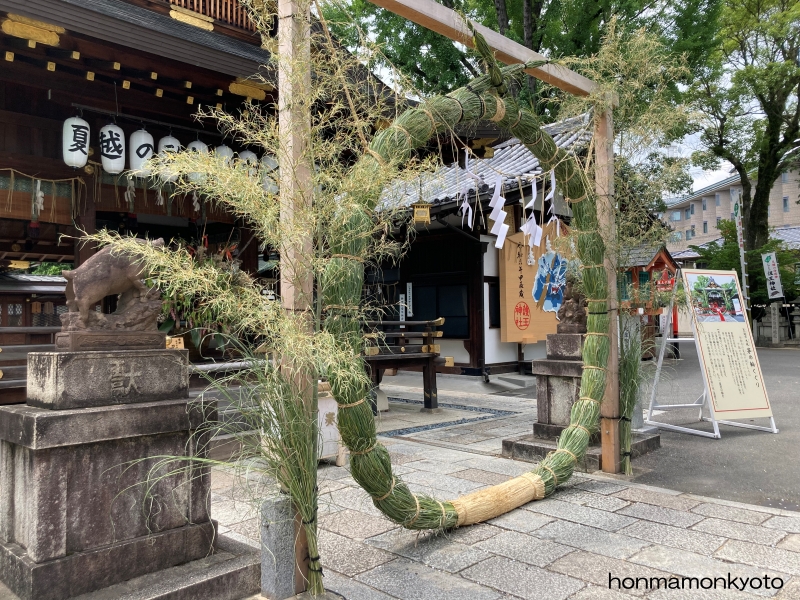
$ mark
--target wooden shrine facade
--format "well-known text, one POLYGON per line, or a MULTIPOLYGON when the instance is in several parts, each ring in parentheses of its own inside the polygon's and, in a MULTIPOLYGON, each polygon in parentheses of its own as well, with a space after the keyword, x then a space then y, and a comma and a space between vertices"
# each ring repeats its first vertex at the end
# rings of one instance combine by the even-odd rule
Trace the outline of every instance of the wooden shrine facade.
MULTIPOLYGON (((0 262, 0 269, 10 267, 10 261, 80 263, 93 249, 61 236, 76 236, 79 229, 90 232, 101 226, 151 237, 179 237, 188 241, 207 233, 211 245, 238 241, 244 246, 248 233, 211 202, 194 203, 188 196, 171 196, 169 187, 161 191, 165 202, 157 200, 157 186, 151 181, 133 178, 133 197, 126 199, 128 180, 124 172, 116 176, 104 172, 99 163, 98 130, 114 120, 127 137, 144 126, 155 139, 172 134, 183 146, 199 138, 212 148, 223 142, 213 123, 200 123, 192 117, 201 104, 235 110, 247 100, 271 104, 275 97, 270 87, 246 82, 269 59, 250 30, 231 12, 229 21, 205 30, 169 16, 169 2, 124 2, 117 0, 75 2, 68 0, 0 0, 0 139, 0 262), (74 169, 65 165, 62 154, 62 130, 65 119, 79 115, 90 125, 89 162, 84 168, 74 169), (31 218, 37 195, 41 199, 37 218, 31 218)), ((257 271, 258 243, 249 244, 242 265, 251 272, 257 271)), ((226 144, 241 152, 231 139, 226 144)))

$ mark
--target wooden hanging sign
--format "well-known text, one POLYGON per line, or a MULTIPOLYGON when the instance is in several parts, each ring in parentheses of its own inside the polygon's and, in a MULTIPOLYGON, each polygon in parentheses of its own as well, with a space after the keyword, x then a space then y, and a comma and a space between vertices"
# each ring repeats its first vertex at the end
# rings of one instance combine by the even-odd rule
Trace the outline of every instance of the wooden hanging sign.
MULTIPOLYGON (((540 245, 532 248, 533 261, 529 261, 528 237, 522 231, 509 236, 499 254, 501 326, 501 341, 515 343, 533 343, 544 340, 548 334, 556 333, 559 290, 563 299, 563 285, 560 281, 560 274, 566 275, 566 261, 556 252, 548 249, 547 241, 556 239, 556 222, 545 223, 540 245), (538 296, 533 295, 538 290, 538 296)), ((560 223, 562 237, 567 234, 566 228, 560 223)))

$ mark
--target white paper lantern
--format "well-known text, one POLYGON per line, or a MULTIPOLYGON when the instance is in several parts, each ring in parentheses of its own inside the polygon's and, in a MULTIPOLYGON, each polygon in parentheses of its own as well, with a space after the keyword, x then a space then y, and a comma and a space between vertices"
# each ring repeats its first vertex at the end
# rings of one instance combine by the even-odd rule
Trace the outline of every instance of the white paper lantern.
POLYGON ((269 194, 275 195, 279 192, 279 188, 274 179, 268 174, 264 174, 262 186, 264 191, 269 194))
POLYGON ((262 185, 264 191, 269 194, 276 195, 279 191, 279 187, 276 182, 276 178, 278 175, 277 171, 279 164, 275 157, 267 154, 265 154, 261 159, 262 185))
MULTIPOLYGON (((170 135, 161 138, 158 143, 158 151, 161 156, 163 156, 168 152, 178 152, 182 148, 179 140, 170 135)), ((173 182, 178 179, 178 174, 168 170, 163 170, 161 174, 162 181, 173 182)))
POLYGON ((155 149, 153 136, 143 128, 131 134, 129 141, 129 168, 138 177, 149 177, 152 170, 143 168, 144 163, 153 156, 155 149))
MULTIPOLYGON (((206 144, 199 140, 195 140, 187 145, 187 151, 200 153, 205 154, 209 153, 209 148, 206 144)), ((205 179, 203 174, 194 172, 189 174, 188 177, 189 181, 196 183, 200 183, 205 179)))
POLYGON ((238 154, 239 160, 245 163, 251 167, 248 172, 251 177, 255 177, 257 173, 258 159, 257 155, 251 151, 245 150, 238 154))
POLYGON ((276 158, 271 155, 265 154, 261 159, 262 171, 266 173, 274 170, 278 168, 278 162, 276 158))
POLYGON ((216 156, 220 157, 225 165, 229 165, 233 159, 234 155, 233 150, 229 147, 223 144, 224 145, 217 146, 214 151, 216 156))
POLYGON ((90 133, 90 128, 88 123, 84 120, 78 117, 72 117, 65 120, 62 132, 62 145, 64 161, 68 167, 81 168, 85 166, 88 160, 90 133))
POLYGON ((114 124, 109 124, 100 129, 99 136, 99 141, 101 161, 104 171, 111 174, 119 174, 124 170, 125 162, 125 135, 123 130, 118 126, 114 124))

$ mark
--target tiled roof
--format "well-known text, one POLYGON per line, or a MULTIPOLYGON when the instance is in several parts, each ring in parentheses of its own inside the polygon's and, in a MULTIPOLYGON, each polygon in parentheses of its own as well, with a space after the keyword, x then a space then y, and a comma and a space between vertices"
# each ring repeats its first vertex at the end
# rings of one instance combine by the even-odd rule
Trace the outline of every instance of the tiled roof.
POLYGON ((728 188, 739 183, 740 179, 738 174, 725 179, 705 187, 689 195, 677 198, 670 198, 665 200, 666 206, 670 208, 677 205, 700 198, 705 195, 716 190, 728 188))
POLYGON ((660 243, 656 245, 642 245, 629 249, 624 249, 621 261, 623 267, 632 267, 645 266, 649 265, 663 247, 660 243))
MULTIPOLYGON (((438 169, 435 173, 423 173, 419 178, 406 182, 399 182, 390 188, 384 195, 384 206, 408 206, 419 201, 421 195, 424 201, 437 205, 455 202, 458 195, 466 189, 475 190, 482 194, 493 193, 497 173, 504 175, 503 188, 507 191, 516 190, 519 184, 518 179, 526 186, 533 177, 543 174, 538 159, 515 137, 493 147, 495 155, 491 158, 470 160, 470 171, 482 179, 483 183, 479 185, 456 164, 438 169)), ((557 146, 571 152, 587 147, 592 137, 590 113, 548 125, 542 128, 552 136, 557 146)))

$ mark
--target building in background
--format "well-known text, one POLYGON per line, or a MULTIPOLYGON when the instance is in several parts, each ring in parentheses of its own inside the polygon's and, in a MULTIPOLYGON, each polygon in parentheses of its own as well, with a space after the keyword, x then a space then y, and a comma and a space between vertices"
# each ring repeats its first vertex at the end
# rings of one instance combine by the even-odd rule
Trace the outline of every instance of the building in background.
MULTIPOLYGON (((733 218, 732 200, 741 195, 741 183, 739 175, 735 175, 697 191, 684 198, 667 200, 667 211, 661 216, 674 231, 674 235, 667 247, 677 260, 680 252, 685 251, 692 245, 700 245, 721 238, 717 225, 720 220, 729 220, 733 218)), ((800 171, 791 170, 780 175, 771 189, 769 212, 769 224, 772 229, 800 227, 800 180, 800 171)))

